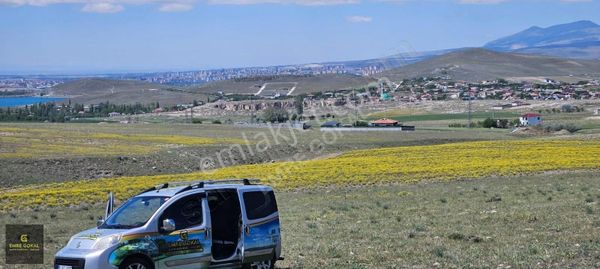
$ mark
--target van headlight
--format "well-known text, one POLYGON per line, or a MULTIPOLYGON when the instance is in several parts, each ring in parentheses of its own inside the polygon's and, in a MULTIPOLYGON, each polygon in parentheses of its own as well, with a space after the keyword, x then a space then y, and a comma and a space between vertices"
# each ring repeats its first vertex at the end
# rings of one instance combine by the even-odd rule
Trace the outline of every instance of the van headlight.
POLYGON ((121 235, 113 235, 99 239, 94 245, 93 248, 98 250, 101 249, 106 249, 111 247, 119 243, 121 239, 121 235))

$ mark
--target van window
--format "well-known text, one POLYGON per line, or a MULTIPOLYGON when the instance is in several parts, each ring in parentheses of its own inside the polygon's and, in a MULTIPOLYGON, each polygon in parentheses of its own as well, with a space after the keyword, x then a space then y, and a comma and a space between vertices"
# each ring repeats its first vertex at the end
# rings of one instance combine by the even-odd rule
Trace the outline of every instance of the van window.
POLYGON ((203 220, 202 209, 202 195, 194 194, 196 195, 192 195, 184 197, 172 204, 165 210, 159 219, 159 227, 162 227, 163 219, 174 219, 176 226, 176 230, 184 229, 202 224, 203 220))
POLYGON ((258 219, 266 217, 278 211, 277 205, 273 191, 253 191, 243 193, 244 202, 248 219, 258 219))
POLYGON ((168 199, 167 197, 134 197, 118 208, 100 227, 103 229, 126 229, 139 227, 145 224, 148 220, 168 199))

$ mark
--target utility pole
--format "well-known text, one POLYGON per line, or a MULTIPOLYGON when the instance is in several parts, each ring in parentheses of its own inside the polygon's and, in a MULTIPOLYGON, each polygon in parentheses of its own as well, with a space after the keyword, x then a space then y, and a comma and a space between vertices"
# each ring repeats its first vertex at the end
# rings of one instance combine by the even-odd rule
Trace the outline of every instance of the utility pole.
POLYGON ((471 106, 472 98, 471 93, 469 93, 468 102, 468 128, 472 128, 472 121, 471 106))
POLYGON ((194 107, 193 104, 190 110, 190 123, 194 124, 193 123, 193 117, 194 119, 193 112, 194 107))
POLYGON ((358 118, 358 98, 356 94, 356 89, 353 89, 353 95, 354 95, 353 97, 354 101, 353 99, 355 110, 355 123, 358 123, 359 119, 358 118))
POLYGON ((254 110, 253 95, 255 94, 251 94, 250 97, 250 107, 251 105, 250 110, 251 111, 250 122, 248 123, 253 124, 255 120, 254 119, 255 115, 254 117, 254 110))

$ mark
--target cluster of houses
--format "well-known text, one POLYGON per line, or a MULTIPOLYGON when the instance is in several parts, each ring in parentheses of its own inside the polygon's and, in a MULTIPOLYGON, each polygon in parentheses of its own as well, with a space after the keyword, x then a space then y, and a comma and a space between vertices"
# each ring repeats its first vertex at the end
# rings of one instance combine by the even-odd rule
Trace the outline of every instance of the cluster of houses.
MULTIPOLYGON (((504 80, 484 81, 477 83, 471 83, 460 81, 445 80, 437 78, 423 78, 415 80, 405 80, 398 84, 394 85, 394 89, 402 89, 411 91, 412 96, 408 97, 417 100, 436 100, 461 99, 472 97, 479 99, 514 100, 526 99, 529 100, 561 100, 584 99, 600 99, 600 80, 583 81, 576 83, 569 83, 559 82, 548 79, 541 83, 523 82, 509 82, 504 80)), ((401 98, 408 98, 405 96, 398 96, 401 98)))
MULTIPOLYGON (((404 125, 398 121, 391 119, 384 118, 368 122, 368 126, 364 126, 362 127, 375 128, 397 128, 404 131, 414 131, 416 127, 412 126, 408 126, 404 125)), ((525 113, 520 116, 519 121, 519 126, 538 126, 543 124, 542 115, 535 113, 525 113)), ((344 125, 337 121, 328 121, 321 124, 320 128, 338 128, 342 127, 346 128, 357 127, 362 128, 359 126, 355 126, 348 124, 344 125)), ((599 114, 600 113, 600 109, 598 109, 599 114)))
POLYGON ((403 124, 398 121, 391 119, 383 118, 377 120, 371 121, 367 123, 367 126, 356 126, 348 124, 343 125, 339 122, 335 121, 328 121, 320 125, 321 128, 341 128, 339 127, 348 128, 369 130, 385 129, 390 130, 392 129, 400 131, 415 131, 415 126, 408 126, 403 124))
POLYGON ((323 106, 341 106, 351 102, 362 103, 374 103, 390 101, 411 102, 422 101, 445 100, 483 99, 512 101, 523 100, 563 100, 586 99, 600 99, 600 81, 596 80, 573 83, 561 83, 549 80, 543 83, 519 82, 508 82, 503 80, 485 81, 474 83, 448 80, 437 78, 421 78, 410 80, 404 80, 398 83, 393 82, 383 83, 377 86, 372 86, 354 91, 352 90, 328 92, 321 94, 308 95, 305 102, 309 104, 317 104, 323 106))
MULTIPOLYGON (((551 80, 540 83, 520 82, 522 83, 508 82, 504 80, 486 81, 475 83, 456 81, 437 77, 439 78, 421 78, 401 81, 397 83, 388 81, 358 89, 351 89, 320 92, 305 95, 303 102, 304 108, 309 110, 327 107, 359 106, 364 105, 375 105, 390 102, 411 102, 441 100, 456 100, 479 99, 503 100, 504 102, 492 108, 496 110, 528 105, 524 100, 561 100, 584 99, 600 99, 600 81, 596 80, 586 81, 572 84, 568 83, 561 83, 551 80)), ((243 100, 239 101, 231 100, 225 97, 210 104, 212 109, 226 111, 259 111, 272 107, 276 107, 291 110, 295 107, 295 100, 291 98, 283 99, 270 99, 266 98, 251 100, 243 100)))

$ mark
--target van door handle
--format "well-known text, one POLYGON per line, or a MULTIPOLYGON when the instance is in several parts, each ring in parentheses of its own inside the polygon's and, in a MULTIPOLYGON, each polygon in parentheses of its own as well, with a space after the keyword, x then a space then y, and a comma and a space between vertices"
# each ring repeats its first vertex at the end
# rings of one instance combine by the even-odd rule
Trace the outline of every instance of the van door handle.
POLYGON ((245 231, 246 235, 250 235, 250 233, 251 231, 249 226, 247 225, 245 225, 245 231))

